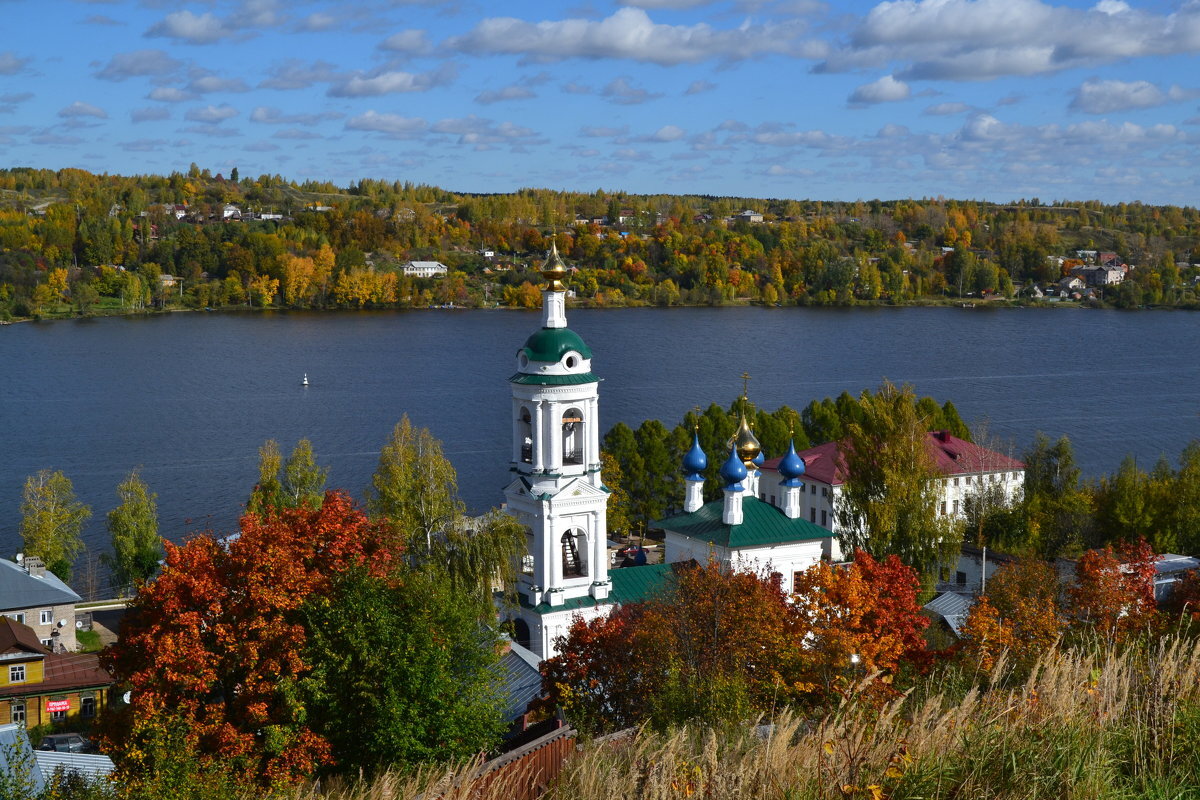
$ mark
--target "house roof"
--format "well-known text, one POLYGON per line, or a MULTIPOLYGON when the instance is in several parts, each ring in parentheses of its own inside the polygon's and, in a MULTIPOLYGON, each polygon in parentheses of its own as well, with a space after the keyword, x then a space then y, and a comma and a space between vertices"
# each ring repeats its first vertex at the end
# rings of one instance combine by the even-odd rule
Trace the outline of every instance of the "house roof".
POLYGON ((100 754, 69 753, 34 750, 35 761, 43 776, 53 775, 61 769, 63 773, 76 773, 89 781, 99 781, 109 777, 115 769, 115 765, 109 756, 100 754))
POLYGON ((0 559, 0 611, 34 608, 39 606, 68 605, 80 602, 81 598, 55 575, 47 570, 40 576, 32 576, 21 566, 5 559, 0 559))
POLYGON ((50 651, 42 645, 38 637, 31 628, 6 616, 0 616, 0 654, 18 653, 25 652, 32 656, 41 656, 48 655, 50 651))
POLYGON ((114 682, 113 677, 101 667, 97 654, 68 653, 64 654, 47 654, 44 658, 44 680, 37 683, 18 684, 0 687, 0 697, 27 696, 35 696, 76 690, 111 686, 114 682))
MULTIPOLYGON (((946 476, 966 475, 980 473, 1024 470, 1026 464, 998 452, 967 441, 942 430, 928 432, 926 443, 936 469, 946 476)), ((840 442, 828 442, 798 453, 805 463, 805 478, 831 485, 839 485, 845 482, 846 473, 839 461, 840 442)), ((776 471, 781 457, 765 461, 763 470, 776 471)))
POLYGON ((533 606, 520 594, 521 605, 539 614, 554 613, 610 604, 624 605, 642 601, 667 588, 673 583, 675 571, 695 565, 694 561, 668 563, 611 569, 608 574, 612 584, 608 598, 599 603, 591 596, 568 599, 563 604, 552 606, 544 602, 533 606))
POLYGON ((19 723, 0 724, 0 785, 26 781, 30 796, 35 796, 45 790, 46 782, 35 758, 23 724, 19 723))
POLYGON ((943 618, 952 631, 957 636, 961 636, 961 631, 973 602, 969 596, 953 592, 945 592, 927 603, 923 608, 935 615, 943 618))
POLYGON ((499 677, 499 686, 505 707, 503 712, 505 721, 511 721, 522 715, 527 709, 529 704, 541 694, 541 677, 538 665, 540 660, 535 654, 516 643, 512 643, 510 648, 501 658, 495 667, 499 677))
POLYGON ((742 501, 743 523, 735 525, 726 524, 723 520, 724 501, 720 500, 709 502, 696 511, 679 515, 652 523, 653 527, 660 528, 698 540, 733 549, 827 538, 833 535, 829 530, 802 518, 790 519, 776 506, 753 497, 745 497, 742 501))

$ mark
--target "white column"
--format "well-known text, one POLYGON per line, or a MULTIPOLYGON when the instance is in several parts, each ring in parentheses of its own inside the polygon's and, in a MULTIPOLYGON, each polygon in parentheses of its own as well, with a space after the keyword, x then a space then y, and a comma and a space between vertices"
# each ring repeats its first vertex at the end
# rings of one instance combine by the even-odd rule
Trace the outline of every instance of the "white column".
POLYGON ((803 494, 803 486, 795 487, 783 486, 783 491, 781 509, 787 518, 792 519, 796 519, 802 516, 803 511, 801 503, 803 494))
POLYGON ((723 522, 728 525, 740 525, 743 521, 743 512, 742 505, 743 491, 740 487, 735 489, 725 488, 724 495, 723 522))
POLYGON ((545 459, 545 418, 544 401, 535 401, 534 410, 531 421, 531 431, 533 440, 532 462, 531 466, 535 470, 544 469, 545 459))
POLYGON ((546 289, 542 291, 543 301, 543 328, 565 328, 567 324, 565 314, 565 292, 546 289))
POLYGON ((603 600, 607 598, 611 585, 608 575, 608 565, 606 518, 605 506, 601 505, 599 509, 591 516, 593 541, 592 579, 591 594, 596 600, 603 600))
POLYGON ((699 510, 703 504, 703 480, 697 481, 689 480, 685 480, 685 492, 684 511, 690 513, 699 510))

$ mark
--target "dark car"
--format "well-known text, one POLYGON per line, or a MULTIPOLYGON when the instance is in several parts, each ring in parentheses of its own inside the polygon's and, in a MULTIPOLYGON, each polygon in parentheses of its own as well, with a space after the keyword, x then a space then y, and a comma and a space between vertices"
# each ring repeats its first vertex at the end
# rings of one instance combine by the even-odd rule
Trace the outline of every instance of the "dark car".
POLYGON ((91 751, 91 744, 88 739, 77 733, 68 733, 64 734, 53 734, 43 737, 37 749, 43 751, 52 751, 68 753, 87 753, 91 751))

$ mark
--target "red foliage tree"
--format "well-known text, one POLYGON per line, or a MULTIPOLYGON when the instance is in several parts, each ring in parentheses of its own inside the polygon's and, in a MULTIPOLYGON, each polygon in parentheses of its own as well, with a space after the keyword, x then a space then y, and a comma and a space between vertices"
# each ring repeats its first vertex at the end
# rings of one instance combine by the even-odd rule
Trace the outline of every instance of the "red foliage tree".
POLYGON ((241 535, 224 544, 201 536, 180 547, 166 542, 166 563, 158 580, 142 586, 125 619, 118 644, 106 652, 103 659, 119 683, 131 691, 130 705, 112 723, 106 743, 119 755, 129 756, 123 766, 132 773, 154 769, 132 732, 153 730, 158 720, 161 730, 186 725, 186 742, 193 751, 263 785, 294 782, 313 773, 317 766, 331 761, 329 743, 308 728, 296 684, 308 669, 303 656, 306 635, 297 612, 308 596, 329 591, 332 578, 353 564, 366 564, 373 573, 383 575, 389 564, 389 535, 386 527, 369 521, 343 493, 328 492, 320 509, 287 509, 264 519, 249 513, 241 519, 241 535))
POLYGON ((880 562, 860 549, 849 567, 839 567, 820 561, 800 575, 796 583, 793 612, 806 643, 806 671, 813 688, 834 689, 854 668, 867 674, 877 671, 893 675, 903 661, 924 662, 926 654, 923 632, 928 623, 916 601, 921 582, 916 571, 905 565, 893 554, 880 562))
POLYGON ((1076 630, 1093 630, 1100 635, 1121 641, 1136 633, 1154 629, 1159 621, 1154 596, 1155 563, 1158 557, 1144 538, 1134 542, 1121 542, 1116 550, 1109 546, 1084 553, 1077 562, 1075 582, 1066 590, 1076 630))
POLYGON ((1063 625, 1059 610, 1057 579, 1053 570, 1046 562, 1035 559, 1024 559, 1003 565, 988 581, 987 591, 971 609, 963 632, 964 650, 970 660, 984 670, 989 669, 1002 651, 1007 650, 1018 665, 1027 667, 1051 646, 1061 634, 1063 625))

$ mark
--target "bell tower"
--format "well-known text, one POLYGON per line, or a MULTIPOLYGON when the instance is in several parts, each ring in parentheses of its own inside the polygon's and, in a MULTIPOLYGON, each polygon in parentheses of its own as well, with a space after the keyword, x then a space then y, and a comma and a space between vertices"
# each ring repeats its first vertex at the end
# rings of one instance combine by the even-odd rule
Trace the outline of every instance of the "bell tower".
POLYGON ((612 585, 608 575, 606 516, 608 491, 601 482, 598 407, 598 379, 591 371, 592 352, 578 335, 566 327, 564 278, 567 273, 554 244, 541 272, 548 282, 543 291, 542 328, 531 335, 517 352, 517 372, 511 377, 513 442, 510 469, 515 479, 504 489, 508 511, 528 528, 529 552, 518 580, 521 607, 517 639, 521 639, 521 624, 527 625, 528 647, 544 659, 552 655, 552 642, 562 625, 547 625, 547 615, 605 605, 612 585))

